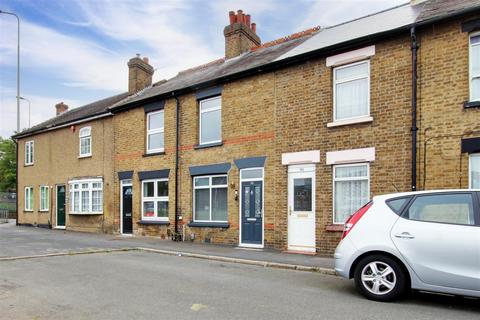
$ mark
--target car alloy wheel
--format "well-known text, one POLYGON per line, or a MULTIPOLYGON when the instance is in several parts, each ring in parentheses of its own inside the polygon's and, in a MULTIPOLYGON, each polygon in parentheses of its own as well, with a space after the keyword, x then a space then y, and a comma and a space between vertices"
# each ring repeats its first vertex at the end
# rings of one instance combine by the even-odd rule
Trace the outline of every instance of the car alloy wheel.
POLYGON ((361 276, 362 285, 370 292, 376 295, 384 295, 390 293, 395 287, 397 279, 394 269, 386 263, 381 261, 374 261, 369 263, 364 267, 362 271, 361 276))

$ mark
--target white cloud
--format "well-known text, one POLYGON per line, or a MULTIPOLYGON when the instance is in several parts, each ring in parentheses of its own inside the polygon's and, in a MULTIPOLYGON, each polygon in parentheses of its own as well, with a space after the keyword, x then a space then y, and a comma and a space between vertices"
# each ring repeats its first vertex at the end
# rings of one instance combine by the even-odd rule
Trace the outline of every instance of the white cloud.
MULTIPOLYGON (((26 92, 21 94, 30 99, 31 105, 31 126, 33 126, 55 116, 55 105, 61 101, 67 104, 71 108, 79 106, 83 104, 83 102, 77 100, 67 99, 68 100, 50 96, 43 96, 33 95, 26 92)), ((0 87, 0 137, 10 137, 16 129, 17 118, 16 107, 16 89, 10 88, 0 87)), ((20 108, 21 121, 20 124, 21 129, 28 128, 28 121, 29 113, 27 101, 21 101, 20 108)))

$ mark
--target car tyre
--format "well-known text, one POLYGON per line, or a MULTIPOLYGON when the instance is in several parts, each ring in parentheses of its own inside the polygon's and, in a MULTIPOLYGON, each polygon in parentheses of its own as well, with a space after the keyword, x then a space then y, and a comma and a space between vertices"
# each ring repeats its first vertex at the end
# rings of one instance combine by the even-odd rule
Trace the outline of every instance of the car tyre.
POLYGON ((393 301, 403 296, 407 292, 408 280, 405 269, 396 260, 384 255, 372 255, 361 259, 354 269, 354 276, 355 284, 359 292, 367 298, 371 300, 385 302, 393 301))

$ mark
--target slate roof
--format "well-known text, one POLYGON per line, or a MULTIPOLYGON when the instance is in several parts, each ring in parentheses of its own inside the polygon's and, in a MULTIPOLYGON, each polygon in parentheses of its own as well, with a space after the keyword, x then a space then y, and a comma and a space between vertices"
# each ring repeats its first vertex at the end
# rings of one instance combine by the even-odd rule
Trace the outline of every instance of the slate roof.
POLYGON ((128 96, 128 92, 116 95, 79 107, 69 110, 57 116, 25 130, 13 136, 13 138, 17 138, 30 135, 34 133, 48 129, 84 119, 96 116, 103 114, 109 113, 108 107, 124 99, 128 96))
POLYGON ((430 0, 420 4, 422 5, 422 9, 415 23, 425 23, 431 20, 436 20, 444 18, 450 16, 454 14, 459 14, 478 9, 480 6, 480 0, 430 0))

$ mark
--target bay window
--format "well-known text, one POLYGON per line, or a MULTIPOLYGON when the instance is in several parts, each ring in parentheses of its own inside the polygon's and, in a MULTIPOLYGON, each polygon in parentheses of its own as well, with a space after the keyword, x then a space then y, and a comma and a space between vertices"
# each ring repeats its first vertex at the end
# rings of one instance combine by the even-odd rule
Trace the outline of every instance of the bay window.
POLYGON ((227 191, 228 187, 226 175, 219 175, 217 176, 203 176, 195 177, 193 182, 194 186, 194 197, 193 201, 194 205, 194 221, 203 222, 228 222, 227 197, 227 191))
POLYGON ((147 153, 155 153, 164 151, 164 110, 159 110, 161 111, 151 112, 147 114, 147 153))
POLYGON ((101 179, 93 179, 91 180, 81 180, 73 181, 69 183, 70 191, 70 214, 103 214, 103 183, 101 179))
POLYGON ((343 224, 348 217, 369 201, 369 164, 351 164, 349 165, 337 165, 333 166, 333 185, 334 214, 333 221, 336 224, 343 224))
POLYGON ((49 209, 49 187, 47 186, 40 186, 40 211, 48 211, 49 209))
POLYGON ((333 90, 334 92, 334 121, 339 121, 359 118, 364 117, 368 117, 370 113, 370 108, 369 104, 370 96, 370 65, 369 61, 363 61, 343 66, 337 67, 333 69, 334 79, 333 78, 334 86, 333 90))
POLYGON ((200 145, 204 144, 217 143, 221 142, 221 96, 214 97, 200 101, 199 132, 199 143, 200 145))
POLYGON ((153 179, 149 180, 142 180, 142 219, 147 221, 151 220, 156 221, 168 221, 168 179, 153 179))

